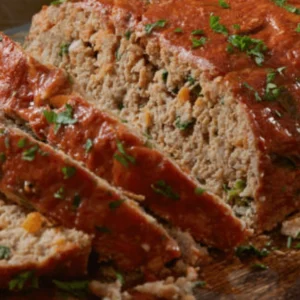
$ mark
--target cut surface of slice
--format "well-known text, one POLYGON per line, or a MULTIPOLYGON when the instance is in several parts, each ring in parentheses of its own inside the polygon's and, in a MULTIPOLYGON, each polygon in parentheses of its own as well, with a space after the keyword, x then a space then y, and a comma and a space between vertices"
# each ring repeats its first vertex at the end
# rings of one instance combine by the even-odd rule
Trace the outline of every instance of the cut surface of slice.
POLYGON ((62 276, 71 278, 76 277, 85 276, 87 272, 87 264, 91 249, 91 237, 85 233, 72 229, 66 229, 49 223, 42 215, 37 212, 31 212, 25 209, 1 199, 0 202, 0 287, 8 287, 12 290, 19 289, 19 284, 14 285, 18 278, 21 280, 24 276, 24 286, 33 284, 33 280, 40 276, 56 276, 57 279, 62 276))
POLYGON ((50 63, 64 68, 75 77, 84 89, 88 99, 99 107, 118 114, 121 118, 153 138, 160 147, 193 175, 205 189, 218 195, 232 206, 234 213, 258 231, 272 229, 289 214, 299 209, 300 145, 299 102, 300 96, 298 87, 300 74, 298 52, 300 37, 296 30, 300 20, 299 16, 270 0, 228 1, 230 8, 225 10, 215 1, 174 0, 166 1, 107 1, 83 0, 58 6, 45 7, 34 19, 27 43, 27 51, 44 63, 50 63), (67 51, 61 54, 61 45, 67 45, 67 51))
POLYGON ((40 212, 50 219, 67 228, 75 228, 94 235, 93 248, 98 255, 100 261, 111 261, 119 270, 132 271, 146 269, 153 272, 159 272, 166 262, 178 257, 180 253, 176 243, 156 221, 141 210, 139 206, 105 181, 97 177, 64 154, 53 149, 49 146, 36 141, 28 134, 12 126, 2 127, 0 137, 1 169, 0 190, 10 199, 22 205, 32 207, 40 212))
POLYGON ((7 90, 2 90, 0 97, 0 105, 2 110, 11 117, 24 123, 40 138, 57 147, 75 159, 84 163, 92 172, 114 184, 137 194, 145 195, 145 200, 140 202, 154 214, 169 222, 174 226, 190 232, 196 239, 210 245, 225 249, 232 248, 241 242, 249 234, 241 221, 233 215, 230 208, 217 197, 204 191, 198 184, 167 157, 157 150, 151 148, 151 141, 142 138, 131 129, 111 115, 95 108, 76 94, 70 92, 71 86, 66 76, 62 79, 64 73, 54 68, 50 69, 29 58, 20 48, 3 36, 2 49, 0 56, 0 82, 16 91, 13 95, 7 90), (19 73, 13 71, 21 66, 23 71, 19 73), (15 53, 17 59, 11 59, 11 53, 15 53), (5 49, 11 50, 7 56, 5 49))

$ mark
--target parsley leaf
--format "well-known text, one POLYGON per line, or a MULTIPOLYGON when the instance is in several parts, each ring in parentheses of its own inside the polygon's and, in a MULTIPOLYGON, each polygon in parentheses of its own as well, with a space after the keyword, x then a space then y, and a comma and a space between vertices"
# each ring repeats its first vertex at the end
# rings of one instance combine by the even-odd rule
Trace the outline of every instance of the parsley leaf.
POLYGON ((123 275, 121 273, 117 272, 115 272, 115 273, 117 280, 122 284, 120 285, 124 285, 125 281, 123 275))
POLYGON ((86 153, 90 152, 93 146, 93 141, 91 139, 87 139, 87 140, 84 147, 86 152, 86 153))
POLYGON ((192 43, 192 49, 194 49, 204 46, 207 40, 207 38, 206 37, 202 37, 199 39, 193 38, 191 39, 192 43))
POLYGON ((245 82, 241 84, 243 85, 243 86, 252 92, 253 92, 256 100, 257 101, 259 102, 263 100, 262 99, 258 92, 259 91, 257 91, 251 86, 246 82, 245 82))
POLYGON ((60 47, 59 56, 62 57, 65 55, 68 55, 69 51, 70 43, 63 43, 60 47))
POLYGON ((145 30, 147 34, 151 34, 152 31, 156 28, 164 28, 166 26, 167 22, 167 21, 163 19, 164 20, 158 20, 157 22, 150 24, 146 24, 145 26, 145 30))
POLYGON ((64 187, 62 187, 55 193, 54 194, 54 198, 59 199, 64 199, 64 187))
POLYGON ((115 210, 121 206, 125 201, 126 200, 116 200, 118 201, 114 201, 109 203, 109 207, 111 210, 115 210))
POLYGON ((175 192, 173 191, 172 187, 167 184, 164 180, 160 180, 153 184, 152 183, 151 187, 155 193, 162 195, 165 197, 169 198, 176 201, 180 199, 179 195, 175 192))
POLYGON ((269 267, 264 264, 260 263, 256 263, 252 265, 252 268, 255 270, 259 270, 257 271, 262 270, 267 270, 269 267))
POLYGON ((209 21, 210 26, 211 28, 214 32, 223 34, 227 36, 228 35, 228 31, 226 27, 219 22, 220 18, 220 17, 213 15, 211 15, 209 21))
POLYGON ((195 117, 190 120, 185 122, 181 122, 180 117, 177 117, 176 124, 175 122, 176 127, 182 131, 184 131, 189 129, 193 127, 196 121, 195 117))
POLYGON ((79 194, 77 192, 74 196, 72 206, 74 207, 72 208, 77 208, 79 207, 81 202, 81 198, 79 194))
POLYGON ((17 144, 18 147, 20 148, 24 148, 26 144, 26 140, 27 139, 23 138, 19 140, 17 144))
POLYGON ((197 281, 193 283, 193 288, 201 288, 206 286, 206 282, 204 281, 197 281))
POLYGON ((53 1, 49 4, 52 5, 59 5, 64 3, 68 1, 69 0, 57 0, 53 1))
POLYGON ((114 158, 124 166, 127 168, 129 165, 129 163, 134 164, 136 163, 136 159, 134 157, 127 154, 123 145, 121 141, 117 140, 117 148, 120 153, 121 154, 116 154, 115 153, 114 158))
POLYGON ((222 8, 227 9, 231 8, 230 7, 230 5, 224 0, 219 0, 219 4, 222 8))
POLYGON ((162 79, 164 83, 166 83, 168 78, 168 74, 169 74, 167 70, 163 70, 162 75, 162 79))
POLYGON ((198 187, 194 189, 196 190, 193 192, 197 195, 201 195, 206 192, 205 189, 198 187))
POLYGON ((64 176, 64 179, 68 179, 74 176, 76 172, 76 168, 75 167, 71 167, 67 166, 68 167, 64 167, 61 169, 64 176))
POLYGON ((39 146, 38 145, 34 145, 34 146, 26 150, 22 153, 22 159, 26 161, 33 161, 35 158, 35 156, 39 148, 39 146))
POLYGON ((54 285, 59 289, 72 295, 73 296, 77 297, 82 298, 86 297, 88 293, 88 287, 89 283, 87 280, 81 281, 72 281, 66 282, 55 280, 53 280, 54 285))
POLYGON ((263 41, 258 39, 254 39, 248 36, 235 35, 231 35, 228 40, 230 44, 231 44, 242 52, 246 52, 248 56, 253 56, 255 61, 257 65, 261 66, 264 61, 264 53, 267 49, 267 47, 263 41))
POLYGON ((6 157, 5 153, 1 152, 0 155, 0 162, 3 163, 6 161, 6 157))
POLYGON ((195 29, 197 30, 193 30, 191 33, 191 35, 200 35, 204 34, 204 31, 200 29, 195 29))
POLYGON ((261 250, 258 249, 251 244, 250 245, 246 245, 237 247, 235 252, 238 257, 242 258, 248 256, 255 256, 259 258, 266 257, 269 253, 269 251, 265 248, 264 248, 261 250))
POLYGON ((295 30, 297 33, 300 33, 300 24, 299 22, 295 30))
POLYGON ((181 28, 177 28, 173 31, 176 33, 183 33, 183 29, 181 28))
POLYGON ((294 6, 288 4, 287 1, 288 0, 272 0, 276 5, 285 9, 289 12, 299 15, 300 15, 300 9, 294 6))
POLYGON ((9 248, 5 246, 1 246, 0 244, 0 260, 4 259, 8 259, 11 255, 11 253, 10 248, 9 248))
POLYGON ((128 30, 129 31, 126 31, 124 35, 126 39, 126 40, 130 40, 131 34, 132 36, 132 31, 128 30))
POLYGON ((21 273, 14 277, 9 283, 9 290, 20 291, 24 288, 25 285, 32 288, 38 288, 39 286, 38 278, 35 275, 33 271, 28 271, 21 273))

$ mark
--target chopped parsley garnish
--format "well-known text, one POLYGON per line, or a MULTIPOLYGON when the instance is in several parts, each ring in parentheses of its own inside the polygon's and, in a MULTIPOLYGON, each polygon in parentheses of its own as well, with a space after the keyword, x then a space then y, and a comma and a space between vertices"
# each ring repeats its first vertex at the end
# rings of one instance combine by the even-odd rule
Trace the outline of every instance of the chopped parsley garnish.
POLYGON ((232 45, 230 44, 229 43, 226 47, 226 51, 231 54, 232 53, 234 52, 234 49, 232 45))
POLYGON ((231 8, 230 7, 230 5, 224 0, 219 0, 219 4, 222 8, 227 9, 231 8))
POLYGON ((299 15, 300 15, 300 9, 294 6, 288 4, 287 1, 288 0, 272 0, 276 5, 285 9, 289 12, 299 15))
POLYGON ((24 148, 26 144, 26 138, 23 138, 19 140, 17 144, 18 147, 20 148, 24 148))
POLYGON ((77 192, 74 196, 72 206, 74 207, 72 208, 77 208, 79 207, 81 202, 81 198, 79 194, 77 192))
POLYGON ((205 189, 198 187, 196 189, 195 187, 194 193, 197 195, 203 195, 201 194, 205 193, 205 189))
POLYGON ((195 78, 193 76, 189 75, 187 79, 187 81, 188 81, 190 85, 194 85, 195 83, 195 78))
POLYGON ((87 140, 84 147, 87 154, 88 153, 91 151, 91 150, 93 146, 93 141, 91 139, 87 139, 87 140))
POLYGON ((300 243, 296 243, 298 244, 295 246, 295 249, 300 249, 300 243))
POLYGON ((197 30, 193 30, 191 33, 191 35, 203 35, 204 33, 204 31, 200 29, 195 29, 197 30))
POLYGON ((126 31, 124 35, 126 39, 126 40, 130 40, 131 34, 132 36, 132 31, 128 30, 129 31, 126 31))
POLYGON ((106 233, 107 234, 111 233, 111 231, 108 227, 104 226, 95 226, 96 230, 102 233, 106 233))
MULTIPOLYGON (((280 96, 282 89, 282 88, 277 86, 274 82, 277 72, 277 70, 275 71, 271 70, 267 75, 265 92, 264 99, 265 100, 269 101, 273 101, 275 100, 280 96)), ((277 69, 281 71, 278 72, 282 72, 283 69, 281 68, 277 69)))
POLYGON ((132 165, 136 163, 136 159, 134 157, 127 154, 123 145, 121 141, 117 140, 117 148, 120 153, 121 154, 116 154, 115 153, 114 158, 124 166, 127 168, 131 162, 132 165))
POLYGON ((49 4, 52 5, 59 5, 64 3, 68 1, 69 0, 57 0, 53 1, 49 4))
POLYGON ((269 249, 268 251, 265 247, 261 250, 258 249, 251 244, 249 245, 240 246, 235 250, 236 256, 237 256, 241 258, 249 256, 255 256, 259 258, 266 257, 269 253, 269 249))
POLYGON ((0 162, 3 163, 6 161, 6 157, 5 153, 1 152, 0 155, 0 162))
POLYGON ((176 201, 180 199, 179 195, 175 192, 173 191, 172 187, 167 184, 164 180, 160 180, 153 184, 152 183, 151 187, 155 193, 162 195, 165 197, 170 198, 168 199, 176 200, 176 201))
POLYGON ((35 156, 39 148, 39 146, 38 145, 34 145, 34 146, 26 150, 22 153, 22 159, 26 161, 33 161, 35 158, 35 156))
POLYGON ((260 270, 267 270, 269 267, 264 264, 260 263, 256 263, 252 265, 252 269, 259 271, 260 270))
POLYGON ((64 179, 68 179, 74 176, 76 172, 76 168, 75 167, 71 167, 67 166, 65 167, 64 167, 61 169, 64 176, 64 179))
POLYGON ((164 28, 166 26, 167 22, 167 21, 163 19, 164 20, 158 20, 157 22, 150 24, 146 24, 145 26, 145 30, 147 34, 151 34, 154 29, 159 28, 164 28))
POLYGON ((21 273, 14 277, 9 283, 9 290, 17 291, 21 291, 24 287, 26 284, 26 287, 34 288, 38 288, 39 286, 38 278, 35 275, 33 271, 28 271, 21 273))
POLYGON ((169 74, 167 70, 163 70, 162 75, 162 79, 164 83, 166 83, 168 78, 168 74, 169 74))
POLYGON ((115 272, 116 278, 121 284, 122 285, 124 285, 125 281, 123 275, 121 273, 117 272, 115 272))
POLYGON ((121 206, 125 201, 126 200, 116 200, 118 201, 114 201, 109 203, 109 207, 111 210, 115 210, 121 206))
POLYGON ((10 146, 10 140, 9 136, 6 136, 4 140, 4 141, 5 146, 8 150, 10 146))
POLYGON ((176 33, 183 33, 183 29, 181 28, 177 28, 173 31, 176 33))
POLYGON ((297 33, 300 33, 300 24, 299 22, 295 30, 297 33))
POLYGON ((9 248, 5 246, 1 246, 0 244, 0 260, 7 259, 10 257, 11 253, 10 248, 9 248))
POLYGON ((59 56, 62 57, 64 56, 62 55, 68 55, 69 51, 70 43, 63 43, 60 47, 59 56))
POLYGON ((254 39, 248 36, 235 35, 231 35, 228 40, 230 44, 231 44, 242 52, 246 52, 248 56, 250 56, 254 57, 254 59, 257 65, 261 66, 264 61, 264 53, 267 49, 267 47, 263 41, 258 39, 254 39))
POLYGON ((65 195, 64 197, 64 191, 65 193, 64 187, 61 187, 58 191, 54 193, 54 198, 59 199, 64 199, 65 195))
POLYGON ((67 104, 65 106, 65 110, 59 113, 52 111, 45 110, 43 113, 46 119, 49 124, 55 124, 55 128, 54 130, 56 134, 62 125, 71 125, 77 123, 77 120, 73 118, 73 109, 71 105, 67 104))
POLYGON ((207 38, 206 37, 202 37, 199 39, 193 38, 191 39, 192 43, 192 49, 194 49, 204 46, 207 40, 207 38))
POLYGON ((176 127, 182 131, 188 130, 189 129, 193 127, 196 121, 194 118, 191 120, 185 122, 181 122, 180 117, 177 117, 175 125, 176 125, 176 127))
POLYGON ((257 91, 251 86, 246 82, 243 82, 242 85, 250 91, 254 93, 254 96, 257 102, 258 100, 258 102, 262 101, 262 99, 258 92, 259 91, 257 91))
POLYGON ((206 286, 206 282, 204 281, 197 281, 193 283, 193 288, 201 288, 206 286))
POLYGON ((241 26, 238 24, 233 24, 232 27, 236 30, 240 30, 241 26))
POLYGON ((211 28, 214 32, 223 34, 227 36, 228 35, 228 31, 226 27, 219 22, 220 21, 220 17, 213 15, 211 15, 209 21, 209 23, 211 28))
POLYGON ((229 189, 228 189, 227 193, 228 191, 228 196, 229 200, 235 199, 234 198, 239 196, 241 192, 245 189, 246 185, 246 182, 242 180, 237 180, 234 185, 233 188, 229 189))
POLYGON ((119 61, 121 59, 122 55, 122 53, 120 51, 120 45, 119 45, 116 50, 115 53, 116 60, 119 61))
POLYGON ((290 249, 292 245, 292 241, 293 241, 292 237, 289 236, 287 239, 287 248, 290 249))
POLYGON ((89 281, 86 280, 82 281, 76 281, 62 282, 64 281, 53 280, 54 285, 59 289, 64 292, 68 293, 74 297, 83 298, 87 297, 88 291, 89 281))

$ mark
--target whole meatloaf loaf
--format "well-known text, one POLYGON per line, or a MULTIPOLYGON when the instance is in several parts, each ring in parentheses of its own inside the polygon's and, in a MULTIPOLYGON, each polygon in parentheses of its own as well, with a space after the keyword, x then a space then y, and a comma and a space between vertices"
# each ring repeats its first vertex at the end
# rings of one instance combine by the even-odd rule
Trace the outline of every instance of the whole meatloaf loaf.
POLYGON ((90 101, 99 107, 112 111, 153 139, 182 166, 188 170, 204 188, 222 197, 232 208, 236 215, 246 221, 249 226, 259 231, 271 229, 286 216, 299 208, 300 183, 299 178, 300 130, 299 119, 300 37, 298 24, 300 20, 298 3, 294 1, 250 0, 246 1, 240 0, 231 1, 203 0, 137 1, 83 0, 74 2, 66 1, 61 5, 53 5, 46 7, 34 17, 32 26, 27 42, 27 51, 43 62, 63 67, 80 82, 90 101))
POLYGON ((10 203, 2 197, 0 201, 0 288, 8 287, 11 290, 21 290, 23 286, 30 287, 38 287, 38 276, 51 276, 58 278, 62 276, 71 278, 86 275, 87 269, 87 264, 91 249, 91 237, 85 233, 72 229, 67 229, 54 225, 37 212, 33 212, 10 203))
POLYGON ((83 163, 91 171, 98 176, 105 179, 112 184, 128 191, 142 196, 140 204, 146 207, 148 211, 168 222, 168 227, 173 226, 172 232, 178 228, 191 234, 198 240, 212 246, 224 249, 231 249, 243 241, 248 233, 244 225, 231 211, 230 207, 222 202, 218 197, 205 191, 196 181, 186 174, 171 160, 155 148, 152 142, 139 135, 135 131, 110 114, 96 108, 83 99, 76 91, 76 83, 72 84, 67 73, 61 69, 42 65, 27 54, 17 45, 4 35, 0 35, 2 39, 0 46, 0 84, 2 88, 0 92, 0 110, 16 121, 28 127, 36 137, 63 151, 75 160, 83 163))

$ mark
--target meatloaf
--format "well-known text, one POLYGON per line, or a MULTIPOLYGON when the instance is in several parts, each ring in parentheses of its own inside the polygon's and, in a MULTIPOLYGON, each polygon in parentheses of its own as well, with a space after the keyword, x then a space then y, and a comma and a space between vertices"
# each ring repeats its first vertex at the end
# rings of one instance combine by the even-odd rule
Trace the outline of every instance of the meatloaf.
POLYGON ((113 116, 92 106, 77 94, 66 73, 61 70, 42 65, 23 52, 21 48, 16 45, 3 35, 0 47, 0 84, 4 87, 0 93, 0 109, 17 122, 21 122, 29 128, 39 139, 44 140, 81 162, 94 173, 110 182, 131 192, 145 196, 140 203, 157 216, 169 222, 171 226, 179 227, 183 230, 190 232, 196 239, 209 245, 225 249, 232 248, 242 242, 248 234, 245 226, 232 213, 229 206, 223 204, 218 197, 208 193, 194 180, 187 175, 169 159, 159 151, 153 148, 152 142, 141 136, 113 116))
POLYGON ((138 204, 110 185, 85 169, 79 164, 62 153, 54 150, 50 146, 36 141, 28 134, 12 125, 1 126, 0 131, 1 176, 0 183, 0 191, 5 194, 8 198, 22 206, 30 207, 37 210, 50 219, 67 228, 76 228, 94 236, 93 241, 93 249, 98 255, 99 262, 109 262, 118 269, 124 271, 142 271, 155 273, 160 271, 165 263, 178 257, 180 253, 177 244, 156 221, 156 220, 142 211, 138 204))
POLYGON ((91 237, 84 233, 73 229, 66 229, 53 225, 37 212, 32 212, 7 202, 2 196, 0 203, 0 288, 9 287, 10 290, 15 290, 22 289, 23 286, 30 286, 37 285, 37 278, 44 275, 51 276, 69 278, 86 275, 88 258, 91 250, 91 237))
POLYGON ((225 1, 209 0, 130 1, 94 0, 82 0, 77 2, 66 1, 62 4, 45 7, 35 16, 27 42, 27 51, 41 61, 65 68, 82 86, 89 100, 98 107, 116 113, 124 120, 157 142, 161 148, 191 173, 205 189, 218 195, 231 206, 235 214, 258 232, 271 229, 287 215, 299 209, 300 182, 299 177, 300 149, 299 100, 300 57, 299 52, 299 5, 295 2, 264 0, 229 0, 225 1))

